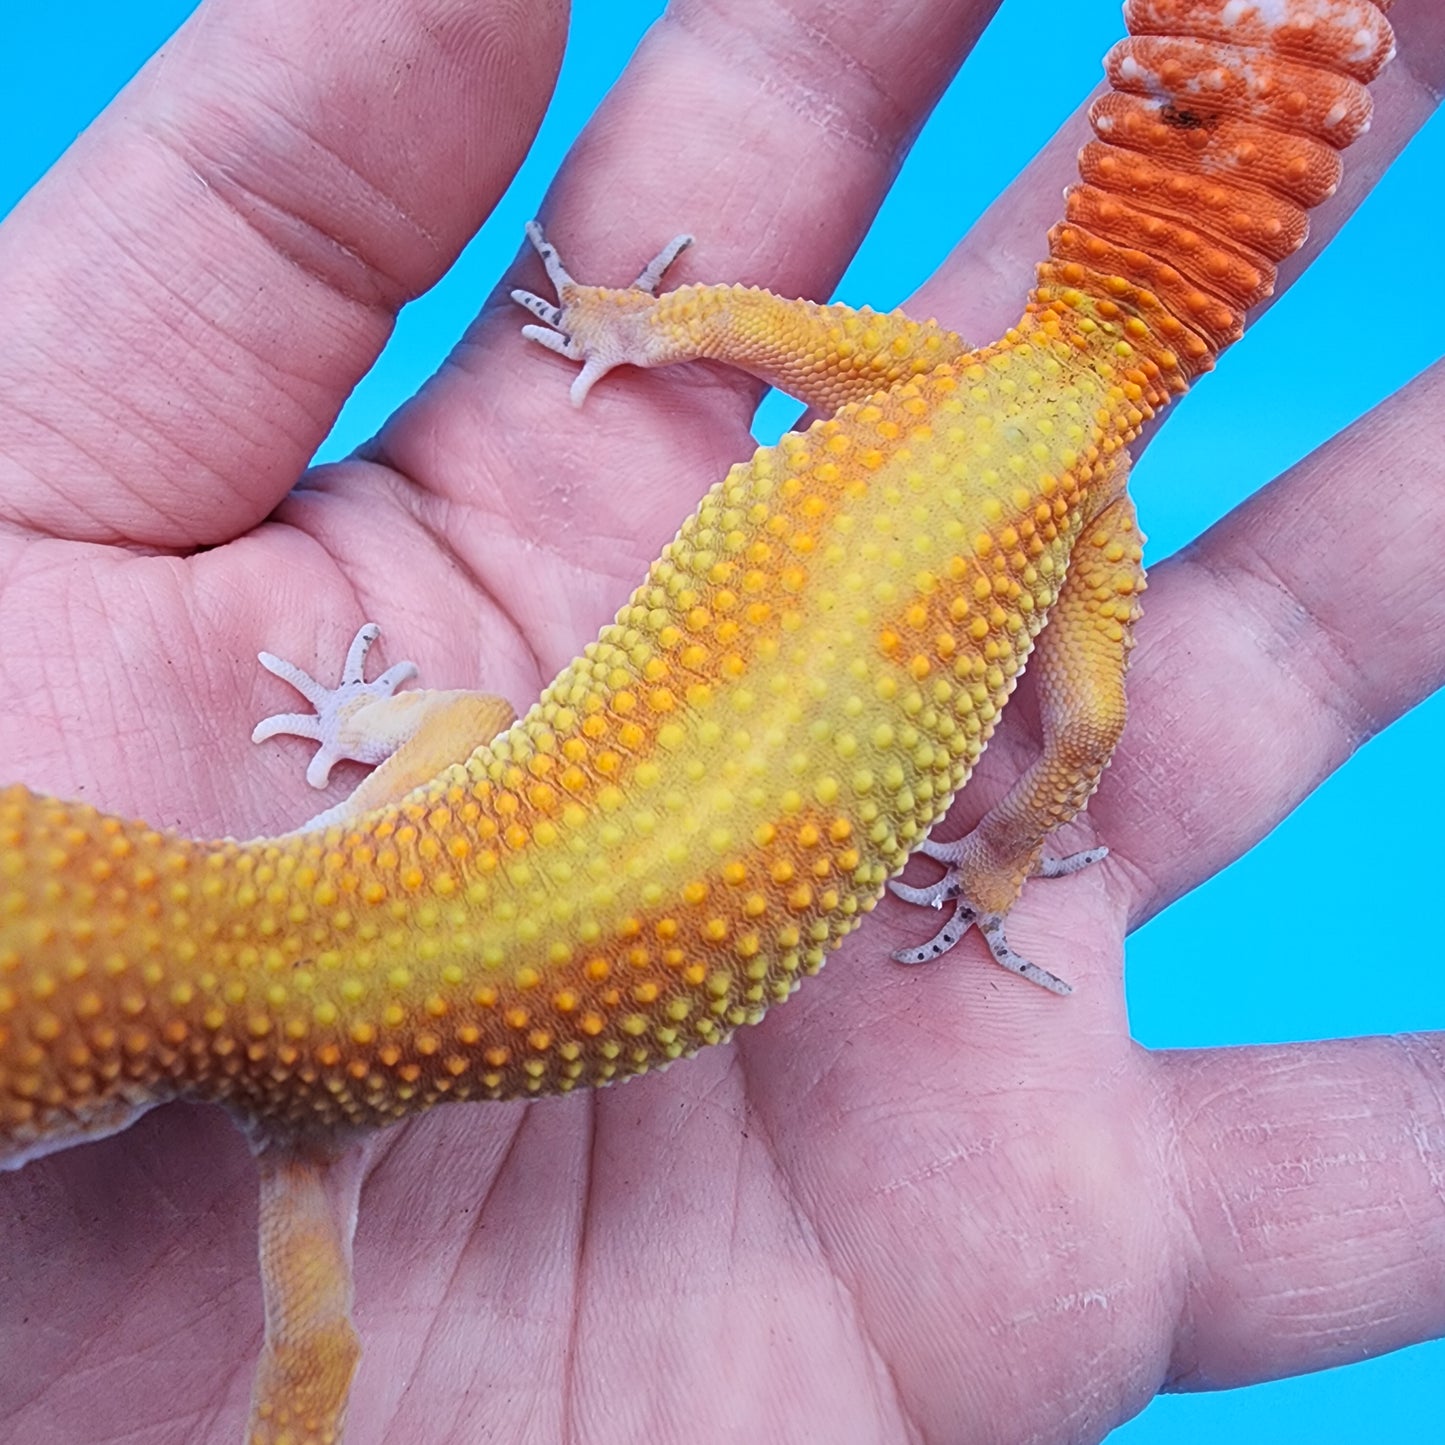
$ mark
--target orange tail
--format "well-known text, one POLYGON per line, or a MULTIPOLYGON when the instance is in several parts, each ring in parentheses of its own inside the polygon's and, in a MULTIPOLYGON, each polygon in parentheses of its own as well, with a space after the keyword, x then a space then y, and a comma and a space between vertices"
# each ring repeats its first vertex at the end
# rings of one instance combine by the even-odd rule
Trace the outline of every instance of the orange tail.
POLYGON ((1333 193, 1340 175, 1339 152, 1367 129, 1372 106, 1365 85, 1394 54, 1393 34, 1383 14, 1390 0, 1126 0, 1125 18, 1131 35, 1105 58, 1112 90, 1091 109, 1096 140, 1080 152, 1082 183, 1068 193, 1066 219, 1050 233, 1051 259, 1039 268, 1040 294, 1045 298, 1057 288, 1077 288, 1134 314, 1129 338, 1167 391, 1180 391, 1242 333, 1245 311, 1272 293, 1278 261, 1302 245, 1308 230, 1306 211, 1333 193))

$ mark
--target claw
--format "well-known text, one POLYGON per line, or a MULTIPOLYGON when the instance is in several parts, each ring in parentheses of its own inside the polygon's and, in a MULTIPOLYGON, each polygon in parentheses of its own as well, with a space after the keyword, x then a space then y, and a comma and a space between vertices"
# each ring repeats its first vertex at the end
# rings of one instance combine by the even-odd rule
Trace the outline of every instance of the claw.
POLYGON ((532 220, 525 224, 525 234, 539 256, 560 300, 563 288, 576 283, 566 269, 555 246, 546 240, 544 232, 539 222, 532 220))
POLYGON ((673 237, 643 269, 631 287, 651 295, 656 295, 656 288, 667 271, 681 253, 694 244, 695 236, 684 233, 673 237))
POLYGON ((341 685, 364 685, 364 671, 365 661, 372 647, 381 634, 379 624, 369 623, 363 625, 358 631, 349 647, 343 665, 341 685))
POLYGON ((899 880, 891 880, 888 886, 892 893, 905 902, 941 910, 945 901, 960 898, 961 890, 956 881, 947 875, 935 884, 921 888, 906 884, 899 880))
MULTIPOLYGON (((522 335, 571 360, 583 360, 582 349, 572 338, 561 332, 538 326, 528 325, 522 328, 522 335)), ((513 292, 514 299, 523 293, 513 292)))
POLYGON ((964 855, 964 848, 969 836, 965 837, 951 842, 941 842, 927 838, 916 847, 916 852, 947 865, 957 864, 964 855))
MULTIPOLYGON (((513 289, 510 293, 511 299, 531 312, 552 328, 561 328, 563 314, 562 309, 523 289, 513 289)), ((539 328, 524 328, 524 333, 539 330, 539 328)))
MULTIPOLYGON (((1007 941, 1003 917, 999 915, 977 915, 959 896, 960 889, 954 883, 950 896, 958 900, 952 916, 927 943, 917 947, 895 951, 891 956, 894 961, 907 965, 916 965, 935 961, 953 948, 973 926, 977 926, 995 961, 1001 966, 1029 981, 1061 996, 1068 996, 1073 990, 1070 984, 1027 960, 1013 950, 1007 941)), ((943 885, 934 885, 933 889, 909 890, 910 893, 930 895, 943 885)), ((894 884, 894 892, 910 901, 924 901, 910 898, 894 884)), ((940 907, 942 902, 934 902, 931 906, 940 907)))

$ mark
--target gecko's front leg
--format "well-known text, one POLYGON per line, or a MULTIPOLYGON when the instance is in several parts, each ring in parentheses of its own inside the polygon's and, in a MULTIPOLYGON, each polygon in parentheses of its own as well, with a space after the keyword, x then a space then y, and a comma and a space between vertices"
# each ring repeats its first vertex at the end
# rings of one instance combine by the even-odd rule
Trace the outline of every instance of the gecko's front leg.
POLYGON ((335 1445, 341 1439, 351 1382, 362 1351, 351 1317, 353 1287, 352 1242, 368 1151, 366 1142, 342 1141, 261 1142, 255 1147, 260 1176, 259 1240, 266 1332, 254 1382, 246 1445, 335 1445))
POLYGON ((381 632, 377 623, 367 623, 357 632, 347 652, 338 685, 329 688, 296 665, 264 650, 257 657, 264 668, 300 692, 315 710, 312 714, 292 713, 274 714, 260 721, 253 730, 252 741, 259 744, 277 736, 292 735, 313 740, 319 745, 305 775, 312 788, 325 788, 336 763, 346 759, 377 766, 391 756, 411 734, 406 712, 411 694, 396 696, 398 688, 417 676, 417 667, 409 661, 397 663, 369 683, 365 678, 365 661, 381 632))
POLYGON ((284 735, 302 736, 319 744, 306 775, 314 787, 324 787, 336 762, 346 758, 374 766, 374 771, 341 803, 309 820, 308 830, 343 821, 399 799, 495 737, 515 719, 515 711, 503 697, 466 690, 397 689, 418 674, 412 662, 397 663, 369 683, 364 676, 365 657, 381 633, 377 625, 369 622, 358 631, 349 649, 337 687, 329 688, 295 665, 264 651, 258 656, 262 666, 300 691, 314 707, 314 714, 276 714, 265 719, 252 731, 253 743, 284 735))
MULTIPOLYGON (((352 1241, 368 1137, 328 1130, 305 1139, 277 1139, 244 1117, 240 1124, 253 1139, 260 1176, 260 1261, 265 1309, 265 1337, 254 1385, 247 1445, 333 1445, 341 1439, 350 1384, 362 1351, 352 1320, 352 1241)), ((262 652, 261 665, 299 690, 315 708, 314 714, 274 714, 255 728, 254 742, 292 733, 319 743, 306 777, 316 786, 324 785, 334 763, 345 758, 376 765, 346 801, 313 819, 308 829, 348 820, 398 800, 467 756, 513 721, 514 712, 504 699, 467 691, 396 691, 418 671, 410 662, 396 664, 368 683, 364 663, 380 629, 369 622, 355 635, 335 688, 326 687, 300 668, 262 652)))

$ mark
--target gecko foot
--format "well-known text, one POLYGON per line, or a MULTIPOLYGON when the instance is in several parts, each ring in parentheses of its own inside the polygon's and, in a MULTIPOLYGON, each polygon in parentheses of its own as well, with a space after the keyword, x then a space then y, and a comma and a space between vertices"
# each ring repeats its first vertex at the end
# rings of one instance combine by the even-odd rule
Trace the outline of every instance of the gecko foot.
POLYGON ((391 698, 400 686, 418 675, 415 663, 399 662, 368 683, 364 678, 365 658, 380 635, 380 626, 369 622, 358 631, 348 650, 338 685, 329 689, 295 665, 263 650, 257 658, 265 669, 294 687, 315 709, 314 714, 282 713, 263 719, 252 732, 252 742, 259 743, 280 735, 295 735, 315 741, 320 745, 306 772, 307 782, 317 789, 326 787, 333 765, 345 758, 373 765, 383 762, 395 751, 400 740, 389 730, 366 726, 365 711, 375 703, 391 698))
POLYGON ((546 240, 539 222, 528 222, 526 235, 542 260, 558 299, 555 305, 529 291, 514 288, 510 297, 545 324, 523 326, 522 335, 569 359, 584 363, 570 390, 572 404, 580 408, 595 382, 619 365, 655 366, 672 359, 657 333, 650 326, 651 301, 664 274, 695 238, 685 233, 674 237, 644 268, 629 288, 619 290, 581 285, 566 270, 555 247, 546 240))
MULTIPOLYGON (((954 909, 948 920, 928 942, 916 948, 898 950, 891 956, 896 962, 911 965, 932 962, 952 949, 971 927, 977 927, 997 964, 1050 991, 1064 996, 1072 993, 1072 985, 1023 958, 1009 946, 1005 930, 1006 912, 990 912, 974 907, 967 899, 962 867, 969 841, 966 837, 955 843, 924 843, 916 850, 949 866, 947 874, 935 884, 920 889, 895 880, 888 887, 903 901, 940 910, 950 902, 954 909)), ((1097 847, 1060 858, 1041 858, 1031 875, 1046 879, 1067 876, 1107 857, 1107 848, 1097 847)))

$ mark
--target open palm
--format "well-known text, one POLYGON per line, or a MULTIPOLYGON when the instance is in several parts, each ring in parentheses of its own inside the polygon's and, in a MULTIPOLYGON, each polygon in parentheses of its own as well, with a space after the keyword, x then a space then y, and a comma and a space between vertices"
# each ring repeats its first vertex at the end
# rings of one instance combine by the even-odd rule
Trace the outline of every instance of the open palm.
MULTIPOLYGON (((796 1000, 732 1042, 668 1073, 584 1098, 444 1109, 379 1139, 361 1202, 357 1317, 366 1348, 351 1412, 351 1441, 1090 1441, 1166 1387, 1236 1384, 1391 1348, 1445 1329, 1445 1037, 1159 1056, 1131 1043, 1120 981, 1125 930, 1247 848, 1359 742, 1437 685, 1445 671, 1445 464, 1428 431, 1445 406, 1439 366, 1152 580, 1124 748, 1090 814, 1111 863, 1025 894, 1015 941, 1078 990, 1065 1002, 1001 974, 972 940, 938 968, 900 970, 885 955, 931 931, 929 919, 887 904, 796 1000), (1388 472, 1414 479, 1359 511, 1358 477, 1388 472), (1368 566, 1389 538, 1392 572, 1368 566)), ((326 675, 362 620, 381 621, 389 660, 413 657, 429 686, 487 688, 524 705, 606 619, 705 487, 746 451, 755 385, 707 367, 609 377, 579 416, 566 406, 567 364, 521 341, 517 316, 499 299, 363 457, 298 476, 404 302, 434 282, 491 208, 539 121, 563 42, 561 5, 405 0, 211 0, 0 231, 3 777, 195 833, 247 836, 292 826, 324 804, 301 787, 302 746, 249 744, 254 720, 294 703, 254 662, 263 646, 326 675)), ((992 8, 982 2, 692 0, 653 33, 553 189, 548 223, 582 279, 620 282, 682 225, 703 238, 676 274, 825 296, 869 222, 904 146, 992 8)), ((0 1435, 21 1442, 226 1440, 239 1436, 260 1335, 252 1161, 219 1111, 175 1106, 119 1136, 0 1177, 0 1435)), ((983 338, 1013 318, 1076 140, 1048 152, 911 308, 983 338)), ((1419 5, 1399 13, 1402 59, 1381 84, 1376 132, 1349 159, 1360 192, 1423 116, 1445 69, 1445 22, 1419 5)), ((1025 700, 946 832, 961 831, 1028 748, 1025 700)))

